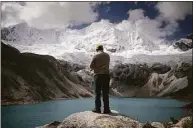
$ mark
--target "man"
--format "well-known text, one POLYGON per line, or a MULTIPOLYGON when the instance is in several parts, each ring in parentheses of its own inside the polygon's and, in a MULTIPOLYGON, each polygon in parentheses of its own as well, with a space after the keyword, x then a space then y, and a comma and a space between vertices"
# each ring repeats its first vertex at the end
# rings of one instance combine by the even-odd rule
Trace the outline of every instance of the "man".
POLYGON ((103 96, 104 110, 104 111, 102 112, 106 114, 111 112, 109 106, 109 80, 110 82, 109 70, 110 56, 106 53, 103 51, 103 47, 102 45, 98 45, 96 48, 97 53, 93 58, 90 65, 91 70, 94 70, 95 75, 94 76, 95 97, 95 107, 92 111, 97 113, 101 113, 101 89, 102 91, 103 96))

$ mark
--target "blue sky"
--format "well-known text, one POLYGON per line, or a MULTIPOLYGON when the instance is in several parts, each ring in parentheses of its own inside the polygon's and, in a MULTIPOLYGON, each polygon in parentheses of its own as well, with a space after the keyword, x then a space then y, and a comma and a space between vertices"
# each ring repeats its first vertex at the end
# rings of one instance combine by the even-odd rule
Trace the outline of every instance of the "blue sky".
POLYGON ((145 15, 150 16, 148 17, 154 18, 157 14, 157 13, 156 9, 151 6, 155 4, 155 2, 136 2, 138 3, 132 2, 126 2, 122 1, 124 2, 112 2, 106 5, 103 5, 99 6, 99 10, 100 18, 103 19, 107 18, 108 19, 113 22, 119 22, 123 20, 127 20, 128 18, 128 13, 127 15, 128 10, 132 10, 136 9, 141 8, 145 10, 146 10, 145 15))

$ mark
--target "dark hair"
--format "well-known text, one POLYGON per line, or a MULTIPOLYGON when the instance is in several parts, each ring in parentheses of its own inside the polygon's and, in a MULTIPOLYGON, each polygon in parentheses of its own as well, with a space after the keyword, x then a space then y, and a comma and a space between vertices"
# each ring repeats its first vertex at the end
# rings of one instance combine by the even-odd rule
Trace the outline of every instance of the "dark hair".
POLYGON ((103 52, 103 47, 104 46, 100 45, 96 48, 96 51, 102 50, 103 52))

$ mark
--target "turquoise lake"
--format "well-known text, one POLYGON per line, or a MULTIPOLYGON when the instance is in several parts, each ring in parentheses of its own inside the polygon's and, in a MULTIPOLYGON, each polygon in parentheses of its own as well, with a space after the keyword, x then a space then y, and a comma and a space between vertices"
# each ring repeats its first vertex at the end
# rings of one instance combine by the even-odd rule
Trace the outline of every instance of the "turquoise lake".
MULTIPOLYGON (((87 99, 65 100, 60 100, 47 102, 43 102, 38 104, 26 105, 1 106, 1 122, 2 128, 33 128, 37 126, 40 126, 53 121, 61 121, 68 116, 76 112, 79 112, 91 110, 94 106, 94 98, 85 98, 87 99)), ((178 108, 186 104, 187 103, 171 99, 164 99, 130 98, 110 98, 110 105, 112 110, 115 110, 122 114, 127 115, 136 119, 143 123, 149 121, 154 121, 165 122, 170 121, 170 117, 172 116, 178 119, 188 114, 188 110, 178 108)))

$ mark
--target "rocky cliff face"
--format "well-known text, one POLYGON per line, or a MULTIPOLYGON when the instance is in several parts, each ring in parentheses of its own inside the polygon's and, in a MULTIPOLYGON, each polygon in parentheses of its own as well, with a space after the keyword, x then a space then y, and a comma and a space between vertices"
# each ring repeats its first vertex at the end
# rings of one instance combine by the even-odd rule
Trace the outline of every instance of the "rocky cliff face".
POLYGON ((173 44, 175 45, 172 45, 176 48, 178 48, 182 50, 182 51, 186 51, 193 48, 193 46, 192 39, 182 39, 180 40, 173 44))
POLYGON ((172 45, 176 48, 182 49, 180 50, 185 51, 186 51, 193 48, 193 41, 192 43, 193 37, 193 33, 189 34, 186 38, 183 38, 179 40, 172 45))
MULTIPOLYGON (((58 60, 51 56, 45 55, 41 55, 30 53, 21 53, 17 49, 3 43, 1 43, 2 57, 2 104, 19 104, 37 102, 62 98, 70 98, 89 97, 93 95, 92 80, 92 74, 84 65, 80 65, 76 63, 72 63, 62 60, 58 60)), ((127 97, 166 97, 171 96, 177 98, 184 99, 193 100, 193 96, 192 75, 192 63, 186 61, 178 64, 170 63, 166 64, 160 63, 154 63, 150 65, 145 63, 137 64, 118 64, 113 67, 111 71, 110 93, 111 95, 127 97)))
MULTIPOLYGON (((192 88, 192 65, 188 63, 182 63, 173 67, 173 66, 156 63, 151 66, 147 66, 147 64, 131 65, 133 64, 124 64, 126 65, 121 64, 114 67, 112 75, 112 79, 111 83, 112 91, 115 94, 122 96, 146 97, 154 97, 159 96, 157 97, 169 96, 184 97, 192 94, 192 91, 190 91, 192 88)), ((192 95, 188 98, 193 99, 192 95)))
POLYGON ((1 60, 2 64, 1 66, 2 72, 1 76, 2 84, 1 82, 2 90, 1 94, 2 98, 1 104, 21 104, 37 102, 55 99, 64 98, 71 98, 88 97, 93 95, 90 89, 86 88, 88 86, 75 76, 70 72, 57 60, 54 57, 46 55, 40 55, 29 53, 21 53, 16 49, 12 47, 1 42, 1 60))

